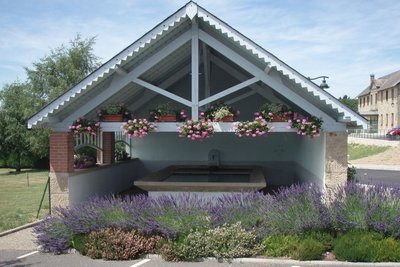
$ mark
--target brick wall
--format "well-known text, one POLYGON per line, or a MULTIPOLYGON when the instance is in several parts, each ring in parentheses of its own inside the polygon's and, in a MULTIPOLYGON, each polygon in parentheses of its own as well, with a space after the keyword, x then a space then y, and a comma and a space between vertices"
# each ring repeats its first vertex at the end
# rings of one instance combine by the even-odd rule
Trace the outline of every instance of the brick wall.
POLYGON ((103 132, 103 163, 106 164, 110 164, 114 163, 115 159, 115 133, 113 132, 103 132))
POLYGON ((50 172, 59 172, 64 173, 73 172, 74 168, 73 169, 74 153, 74 148, 73 137, 71 133, 65 132, 50 132, 50 172))

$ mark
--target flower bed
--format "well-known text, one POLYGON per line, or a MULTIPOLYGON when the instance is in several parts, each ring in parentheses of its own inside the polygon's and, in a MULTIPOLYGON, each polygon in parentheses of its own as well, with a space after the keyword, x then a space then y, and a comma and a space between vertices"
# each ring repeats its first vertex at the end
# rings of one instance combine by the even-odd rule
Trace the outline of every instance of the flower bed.
POLYGON ((62 252, 72 247, 94 258, 115 259, 136 258, 142 253, 153 252, 159 253, 167 260, 195 260, 201 257, 232 258, 259 255, 291 257, 302 260, 320 259, 328 252, 342 260, 353 261, 400 261, 400 189, 382 185, 371 187, 350 183, 332 192, 333 202, 329 203, 317 187, 309 184, 296 185, 280 190, 274 195, 266 195, 256 192, 248 194, 227 194, 213 200, 200 198, 196 195, 184 194, 151 198, 142 195, 122 198, 96 198, 67 209, 63 208, 56 209, 53 215, 34 228, 37 238, 37 242, 45 251, 62 252), (129 240, 128 251, 122 245, 129 240), (352 253, 347 251, 351 248, 352 253))

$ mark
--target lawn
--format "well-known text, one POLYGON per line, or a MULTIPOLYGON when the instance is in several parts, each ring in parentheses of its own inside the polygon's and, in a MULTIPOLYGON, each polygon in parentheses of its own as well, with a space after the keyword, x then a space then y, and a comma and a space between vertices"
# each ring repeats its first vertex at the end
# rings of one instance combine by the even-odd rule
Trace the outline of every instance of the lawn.
POLYGON ((381 153, 389 149, 391 147, 387 146, 376 146, 370 145, 352 144, 348 144, 348 148, 349 160, 354 160, 370 156, 381 153))
MULTIPOLYGON (((0 232, 31 222, 35 221, 37 212, 40 202, 47 180, 48 174, 48 170, 24 170, 18 174, 13 173, 11 169, 0 168, 0 232), (28 185, 28 181, 27 176, 29 179, 29 187, 28 185)), ((39 217, 42 218, 47 214, 49 209, 48 197, 48 193, 47 191, 39 217)))

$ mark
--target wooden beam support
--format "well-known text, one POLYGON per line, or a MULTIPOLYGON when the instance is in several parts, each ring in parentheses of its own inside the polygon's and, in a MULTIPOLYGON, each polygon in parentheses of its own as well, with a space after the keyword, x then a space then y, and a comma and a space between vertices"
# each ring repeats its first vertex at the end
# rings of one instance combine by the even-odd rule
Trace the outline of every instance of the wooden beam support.
POLYGON ((73 120, 88 113, 109 98, 115 94, 120 90, 142 74, 151 68, 159 62, 164 58, 183 45, 188 42, 191 38, 191 31, 187 31, 169 43, 163 48, 151 56, 140 64, 129 73, 123 77, 119 76, 114 76, 113 80, 111 84, 108 89, 97 95, 90 100, 84 105, 71 114, 61 122, 61 125, 54 125, 54 129, 65 127, 71 124, 73 120))
POLYGON ((206 44, 204 43, 202 43, 203 62, 204 76, 205 83, 204 81, 205 87, 205 98, 209 97, 211 93, 210 82, 211 73, 210 72, 210 53, 208 48, 206 44))
POLYGON ((277 91, 285 97, 294 103, 295 103, 307 112, 313 115, 318 117, 322 117, 326 123, 340 125, 340 123, 337 123, 334 119, 324 112, 286 86, 267 74, 262 70, 234 51, 216 39, 200 29, 199 34, 199 39, 206 43, 211 47, 215 49, 228 58, 236 64, 245 68, 248 72, 257 77, 258 76, 262 81, 273 89, 277 91))
POLYGON ((248 92, 247 92, 241 95, 231 99, 227 101, 224 102, 228 105, 231 105, 246 98, 251 96, 257 93, 256 91, 250 91, 248 92))
MULTIPOLYGON (((213 55, 211 55, 210 60, 211 58, 211 63, 212 62, 224 70, 233 77, 240 80, 248 79, 247 75, 244 74, 235 68, 219 58, 213 55)), ((272 102, 279 103, 281 103, 281 100, 280 100, 275 96, 271 90, 266 90, 260 86, 256 84, 253 84, 249 86, 249 87, 256 92, 261 95, 265 98, 272 102)))
POLYGON ((192 98, 191 106, 192 108, 192 119, 194 120, 198 120, 199 98, 199 31, 197 21, 195 17, 193 20, 192 18, 192 27, 191 34, 192 32, 191 51, 191 74, 192 72, 191 81, 191 88, 192 94, 191 92, 192 98))
POLYGON ((229 88, 224 90, 223 91, 218 93, 199 102, 199 106, 202 106, 217 100, 228 95, 233 93, 246 87, 250 85, 255 83, 260 80, 258 77, 254 77, 252 78, 247 80, 229 88))
POLYGON ((133 81, 135 83, 144 87, 157 93, 167 97, 173 100, 181 103, 185 105, 190 107, 192 106, 192 102, 189 101, 168 91, 159 87, 153 85, 149 83, 138 78, 134 78, 133 81))

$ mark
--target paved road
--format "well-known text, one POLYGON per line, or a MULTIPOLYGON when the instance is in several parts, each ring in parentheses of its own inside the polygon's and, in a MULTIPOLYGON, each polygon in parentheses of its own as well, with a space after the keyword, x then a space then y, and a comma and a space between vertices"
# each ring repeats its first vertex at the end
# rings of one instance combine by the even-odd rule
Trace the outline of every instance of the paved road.
POLYGON ((360 182, 363 183, 373 184, 382 183, 386 183, 400 185, 400 171, 388 170, 384 170, 362 169, 357 169, 356 179, 360 182))
POLYGON ((227 263, 229 262, 219 263, 214 260, 201 262, 166 262, 159 259, 142 259, 130 261, 113 261, 93 260, 87 257, 82 256, 78 254, 71 254, 55 255, 47 253, 36 253, 20 259, 16 259, 32 251, 14 250, 0 250, 0 267, 10 266, 11 267, 33 266, 48 267, 55 267, 59 266, 68 267, 90 267, 101 267, 105 266, 116 267, 161 267, 159 266, 172 267, 178 266, 185 267, 263 267, 267 266, 276 267, 299 267, 312 266, 316 267, 320 266, 341 267, 351 266, 364 267, 380 267, 400 267, 400 263, 377 263, 373 264, 363 263, 352 263, 328 261, 320 261, 302 262, 291 260, 268 260, 265 262, 251 262, 243 263, 237 262, 227 263))

